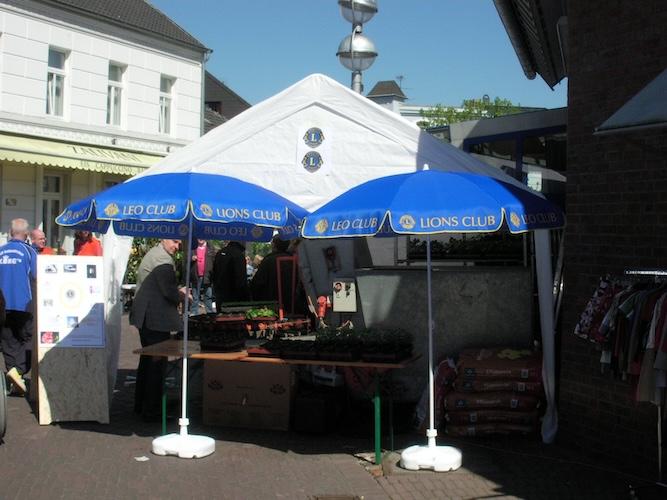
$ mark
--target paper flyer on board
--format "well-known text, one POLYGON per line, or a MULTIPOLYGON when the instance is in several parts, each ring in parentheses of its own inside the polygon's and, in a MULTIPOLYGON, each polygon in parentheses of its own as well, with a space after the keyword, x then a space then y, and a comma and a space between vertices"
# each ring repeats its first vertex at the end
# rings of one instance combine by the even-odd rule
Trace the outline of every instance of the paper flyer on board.
POLYGON ((104 320, 103 257, 63 256, 39 255, 37 264, 37 331, 39 347, 100 347, 105 347, 104 320))

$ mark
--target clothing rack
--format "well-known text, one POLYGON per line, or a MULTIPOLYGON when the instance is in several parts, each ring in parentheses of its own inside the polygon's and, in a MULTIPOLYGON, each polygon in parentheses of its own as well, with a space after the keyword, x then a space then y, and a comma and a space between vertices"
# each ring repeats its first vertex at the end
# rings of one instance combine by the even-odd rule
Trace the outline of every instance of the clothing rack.
POLYGON ((643 269, 626 269, 624 272, 625 275, 630 276, 651 276, 655 277, 656 281, 662 279, 659 277, 667 277, 667 270, 657 269, 653 270, 643 269))
MULTIPOLYGON (((662 481, 662 451, 663 447, 662 440, 662 405, 657 405, 657 429, 658 451, 658 473, 659 481, 662 481)), ((647 269, 626 269, 624 273, 625 275, 634 276, 653 276, 656 281, 661 281, 663 277, 667 277, 667 270, 661 269, 655 269, 651 270, 647 269)))

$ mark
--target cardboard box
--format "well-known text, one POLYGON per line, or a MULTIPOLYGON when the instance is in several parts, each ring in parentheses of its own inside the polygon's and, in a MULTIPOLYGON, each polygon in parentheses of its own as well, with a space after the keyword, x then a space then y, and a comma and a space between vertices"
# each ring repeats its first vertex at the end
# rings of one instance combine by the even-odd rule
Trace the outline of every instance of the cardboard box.
POLYGON ((233 427, 279 430, 289 430, 290 410, 294 389, 295 379, 290 366, 258 363, 206 360, 204 366, 203 389, 203 420, 206 425, 219 425, 233 427))

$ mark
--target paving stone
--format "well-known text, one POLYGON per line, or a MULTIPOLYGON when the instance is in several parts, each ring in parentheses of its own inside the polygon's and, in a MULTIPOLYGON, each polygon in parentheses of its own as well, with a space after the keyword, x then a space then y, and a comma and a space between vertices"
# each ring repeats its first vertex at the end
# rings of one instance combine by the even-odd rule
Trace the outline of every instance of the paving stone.
MULTIPOLYGON (((201 403, 195 396, 190 398, 191 433, 207 435, 216 438, 216 451, 212 456, 196 460, 153 456, 150 451, 152 439, 159 433, 159 425, 142 423, 132 412, 134 385, 124 383, 134 374, 139 358, 130 352, 138 346, 138 335, 124 317, 118 378, 111 409, 111 422, 108 426, 86 421, 39 426, 28 402, 22 398, 8 398, 8 433, 0 446, 0 499, 70 499, 194 498, 272 498, 305 499, 326 495, 363 495, 365 500, 395 499, 469 498, 627 498, 629 483, 641 486, 648 483, 619 473, 581 465, 577 457, 535 441, 505 439, 471 441, 446 439, 448 443, 461 448, 464 456, 464 467, 454 472, 406 471, 398 466, 399 452, 384 455, 394 463, 384 464, 385 475, 375 478, 365 469, 370 463, 358 460, 356 454, 372 454, 372 435, 359 438, 340 434, 317 436, 287 432, 275 432, 202 426, 201 403), (148 462, 136 462, 136 456, 147 456, 148 462)), ((424 439, 423 435, 396 435, 396 450, 424 439)), ((660 498, 659 494, 652 496, 654 490, 644 489, 640 498, 660 498)), ((172 422, 170 432, 177 429, 172 422)))

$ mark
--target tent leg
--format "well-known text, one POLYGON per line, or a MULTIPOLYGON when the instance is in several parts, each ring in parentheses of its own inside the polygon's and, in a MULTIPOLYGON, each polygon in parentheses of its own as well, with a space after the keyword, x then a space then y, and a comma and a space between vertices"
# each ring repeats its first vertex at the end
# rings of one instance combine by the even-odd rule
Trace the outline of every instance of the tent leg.
POLYGON ((657 421, 657 427, 658 449, 658 480, 662 482, 662 452, 663 454, 662 445, 662 406, 658 404, 657 409, 658 409, 657 416, 658 416, 657 421))
POLYGON ((538 287, 543 364, 542 369, 542 375, 547 405, 546 411, 542 423, 542 438, 544 443, 552 443, 557 433, 558 422, 555 398, 555 339, 553 279, 552 275, 549 230, 543 229, 534 231, 537 281, 538 287))

